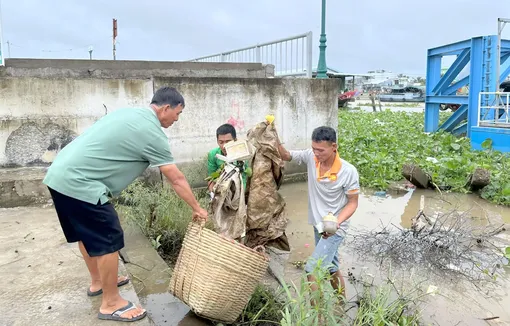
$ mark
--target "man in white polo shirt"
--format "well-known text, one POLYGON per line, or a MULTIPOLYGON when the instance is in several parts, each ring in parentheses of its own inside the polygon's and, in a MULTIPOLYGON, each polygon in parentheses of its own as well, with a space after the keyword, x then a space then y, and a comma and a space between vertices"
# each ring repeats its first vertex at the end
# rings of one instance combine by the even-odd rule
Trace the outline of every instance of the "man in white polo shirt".
MULTIPOLYGON (((312 134, 312 149, 288 152, 280 143, 279 148, 280 155, 284 161, 293 161, 299 164, 306 163, 308 174, 308 223, 314 226, 315 239, 316 247, 305 267, 305 271, 309 274, 316 268, 317 262, 321 258, 321 266, 329 268, 332 278, 331 282, 334 288, 340 291, 345 297, 345 282, 339 270, 338 248, 343 241, 349 224, 349 219, 358 208, 359 184, 359 176, 356 168, 348 162, 340 158, 337 149, 337 141, 336 132, 333 128, 322 126, 315 129, 312 134), (339 230, 334 234, 323 233, 320 226, 324 216, 328 215, 329 211, 337 217, 339 230)), ((312 284, 312 290, 316 291, 317 287, 313 276, 308 275, 308 279, 312 284)))

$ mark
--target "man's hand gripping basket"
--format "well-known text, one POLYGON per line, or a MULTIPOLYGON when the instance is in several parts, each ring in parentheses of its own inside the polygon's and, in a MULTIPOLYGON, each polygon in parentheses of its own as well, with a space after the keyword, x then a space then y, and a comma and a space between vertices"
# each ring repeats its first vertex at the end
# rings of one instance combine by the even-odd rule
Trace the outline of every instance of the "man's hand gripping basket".
POLYGON ((213 231, 204 228, 202 223, 190 222, 170 283, 170 292, 190 307, 197 315, 217 321, 228 322, 234 322, 240 315, 248 302, 258 283, 266 272, 269 262, 263 247, 252 249, 234 241, 226 239, 213 231))

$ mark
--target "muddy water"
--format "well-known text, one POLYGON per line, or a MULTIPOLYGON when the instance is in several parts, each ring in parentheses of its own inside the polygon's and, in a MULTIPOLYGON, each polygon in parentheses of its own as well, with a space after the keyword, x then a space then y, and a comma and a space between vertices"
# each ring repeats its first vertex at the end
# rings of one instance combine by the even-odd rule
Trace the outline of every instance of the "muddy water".
MULTIPOLYGON (((420 197, 424 196, 425 212, 428 216, 450 212, 454 210, 468 212, 477 223, 486 224, 510 223, 510 208, 492 205, 475 195, 447 194, 440 196, 437 192, 421 190, 394 192, 383 197, 375 196, 373 191, 364 191, 360 197, 359 208, 351 219, 351 232, 361 229, 375 229, 392 223, 399 227, 410 227, 412 219, 420 209, 420 197)), ((500 286, 497 290, 482 294, 466 284, 458 284, 452 285, 450 281, 434 279, 432 283, 424 283, 425 288, 429 285, 438 286, 439 294, 432 297, 423 306, 422 316, 425 321, 434 325, 488 325, 487 321, 481 319, 495 316, 500 317, 490 322, 500 325, 510 325, 510 284, 508 272, 500 281, 500 286), (490 294, 490 298, 485 297, 490 294)), ((283 186, 281 192, 287 202, 288 214, 290 221, 287 231, 292 248, 292 253, 286 268, 286 278, 297 282, 302 275, 302 270, 296 268, 293 263, 306 260, 313 250, 314 244, 312 228, 307 224, 307 193, 306 182, 283 186)), ((346 250, 341 249, 342 273, 345 274, 349 271, 355 274, 361 270, 365 270, 372 274, 381 274, 379 268, 346 250)), ((346 286, 348 298, 356 293, 354 288, 349 282, 346 286)), ((417 275, 415 281, 427 279, 427 275, 417 275)), ((510 236, 508 232, 502 236, 510 241, 510 236)))

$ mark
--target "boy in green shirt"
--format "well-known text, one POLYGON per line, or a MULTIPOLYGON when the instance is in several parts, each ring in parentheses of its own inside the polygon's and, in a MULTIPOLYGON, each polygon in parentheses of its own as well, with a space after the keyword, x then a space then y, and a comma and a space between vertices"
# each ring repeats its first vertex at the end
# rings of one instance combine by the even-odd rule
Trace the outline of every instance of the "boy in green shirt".
MULTIPOLYGON (((212 150, 208 154, 208 176, 210 176, 216 172, 221 168, 224 163, 225 162, 216 157, 216 154, 218 154, 226 156, 225 144, 231 141, 235 141, 237 140, 235 128, 229 123, 221 125, 217 130, 216 135, 218 147, 212 150)), ((246 190, 247 174, 246 176, 246 170, 241 173, 244 186, 246 190)), ((211 193, 215 183, 214 181, 210 181, 208 187, 211 193)), ((245 169, 248 167, 245 161, 245 169)))

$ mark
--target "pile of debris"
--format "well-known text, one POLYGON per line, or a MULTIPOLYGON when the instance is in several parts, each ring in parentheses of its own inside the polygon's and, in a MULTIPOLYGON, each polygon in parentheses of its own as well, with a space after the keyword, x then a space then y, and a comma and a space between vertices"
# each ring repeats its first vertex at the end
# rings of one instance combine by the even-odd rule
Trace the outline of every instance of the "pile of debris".
POLYGON ((394 265, 407 269, 419 267, 442 277, 459 275, 474 283, 482 281, 494 281, 503 271, 503 266, 508 262, 504 255, 502 248, 505 248, 504 240, 496 235, 506 231, 504 226, 476 226, 466 212, 462 213, 454 211, 436 217, 432 219, 425 215, 422 208, 413 219, 411 228, 407 229, 396 226, 383 226, 381 230, 361 231, 354 235, 348 246, 357 254, 366 259, 372 258, 382 264, 387 261, 394 265))

